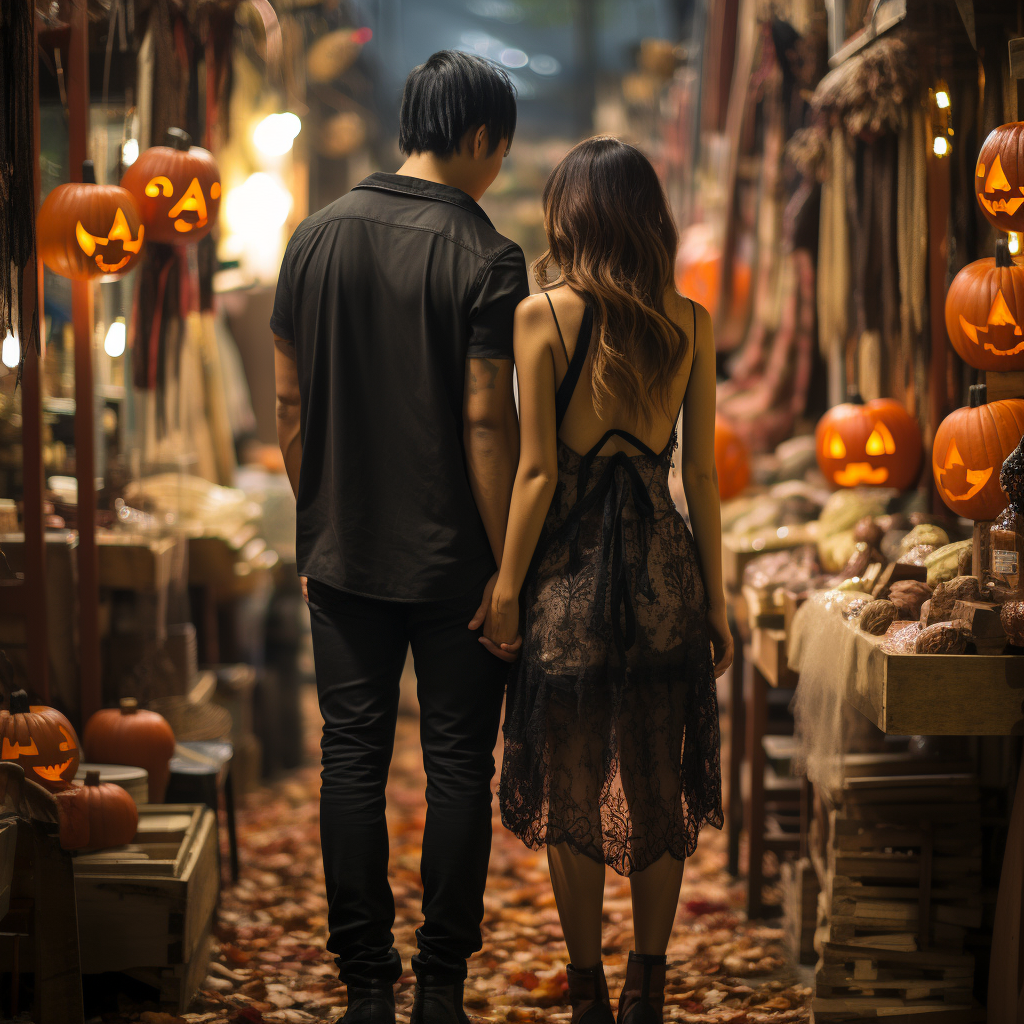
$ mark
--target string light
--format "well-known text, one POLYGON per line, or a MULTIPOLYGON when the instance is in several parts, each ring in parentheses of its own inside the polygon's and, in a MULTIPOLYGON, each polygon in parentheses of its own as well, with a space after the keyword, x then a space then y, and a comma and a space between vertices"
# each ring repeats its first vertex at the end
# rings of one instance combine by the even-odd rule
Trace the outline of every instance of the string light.
POLYGON ((947 155, 951 149, 948 140, 942 136, 936 136, 933 141, 933 151, 936 156, 942 157, 947 155))
POLYGON ((12 369, 17 367, 20 359, 20 346, 17 338, 10 332, 8 332, 2 344, 2 351, 0 351, 0 358, 5 366, 12 369))
POLYGON ((117 317, 110 325, 104 341, 104 349, 108 356, 115 358, 123 354, 126 347, 126 330, 124 317, 117 317))
POLYGON ((1008 237, 1008 249, 1011 255, 1017 255, 1021 252, 1020 234, 1016 232, 1009 232, 1008 237))
POLYGON ((125 167, 130 166, 136 161, 139 155, 139 143, 137 139, 131 138, 125 141, 122 147, 122 162, 125 167))
POLYGON ((944 88, 935 93, 935 97, 936 105, 941 109, 948 109, 950 106, 950 100, 948 92, 944 88))
POLYGON ((301 131, 301 120, 296 114, 289 112, 270 114, 257 124, 253 132, 253 143, 264 156, 282 156, 292 149, 294 140, 301 131))

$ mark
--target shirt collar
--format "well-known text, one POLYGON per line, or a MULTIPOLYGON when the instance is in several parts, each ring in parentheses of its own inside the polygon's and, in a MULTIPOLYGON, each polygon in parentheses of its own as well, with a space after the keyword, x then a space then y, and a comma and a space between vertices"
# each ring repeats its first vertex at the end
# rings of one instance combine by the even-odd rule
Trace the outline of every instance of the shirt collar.
POLYGON ((449 203, 467 211, 483 219, 488 225, 493 226, 488 216, 472 197, 455 187, 410 176, 375 171, 353 188, 358 189, 368 189, 398 193, 420 198, 449 203))

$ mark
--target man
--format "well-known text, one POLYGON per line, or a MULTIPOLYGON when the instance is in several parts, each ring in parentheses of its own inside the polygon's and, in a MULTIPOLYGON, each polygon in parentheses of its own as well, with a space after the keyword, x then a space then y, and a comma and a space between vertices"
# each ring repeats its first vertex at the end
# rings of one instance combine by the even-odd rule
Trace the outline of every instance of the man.
POLYGON ((395 984, 403 969, 393 945, 394 900, 389 886, 385 786, 393 747, 401 672, 410 642, 417 676, 428 807, 422 846, 423 924, 418 933, 413 1024, 465 1024, 462 995, 467 958, 480 948, 484 889, 491 837, 491 776, 508 656, 479 642, 479 629, 502 548, 518 453, 518 428, 512 388, 512 328, 514 308, 529 292, 521 248, 498 234, 477 203, 497 175, 515 130, 515 96, 505 72, 475 56, 442 50, 410 74, 403 94, 399 145, 408 158, 396 174, 376 173, 298 227, 284 256, 271 325, 275 335, 279 438, 297 503, 297 561, 307 582, 319 699, 323 715, 321 833, 329 908, 329 943, 349 992, 348 1024, 393 1024, 395 984))

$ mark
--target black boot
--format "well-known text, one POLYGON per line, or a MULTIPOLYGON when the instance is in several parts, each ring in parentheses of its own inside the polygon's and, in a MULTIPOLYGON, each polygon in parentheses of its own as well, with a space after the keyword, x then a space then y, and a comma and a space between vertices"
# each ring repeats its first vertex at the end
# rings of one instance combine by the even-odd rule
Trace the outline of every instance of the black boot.
POLYGON ((417 976, 414 994, 414 1001, 409 1024, 469 1024, 469 1020, 463 1008, 463 980, 454 981, 446 980, 428 975, 417 976))
POLYGON ((611 1009, 608 988, 603 969, 603 964, 599 962, 595 967, 584 969, 576 969, 571 963, 566 967, 569 995, 572 1008, 571 1024, 614 1024, 614 1017, 611 1009))
POLYGON ((641 954, 631 951, 628 958, 625 982, 619 998, 617 1024, 662 1024, 666 975, 666 955, 641 954))
POLYGON ((343 1020, 347 1024, 396 1024, 395 1009, 395 998, 393 985, 385 982, 368 986, 351 984, 347 985, 348 1001, 348 1008, 343 1020))

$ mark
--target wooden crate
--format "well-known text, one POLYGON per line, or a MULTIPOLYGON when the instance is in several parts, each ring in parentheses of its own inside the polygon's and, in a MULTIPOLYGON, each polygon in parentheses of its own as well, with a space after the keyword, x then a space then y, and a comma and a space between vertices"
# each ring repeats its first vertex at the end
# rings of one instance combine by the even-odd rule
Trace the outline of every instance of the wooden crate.
POLYGON ((131 845, 76 856, 74 865, 83 973, 145 969, 182 968, 182 976, 201 956, 203 943, 210 928, 218 894, 219 882, 216 816, 212 810, 198 804, 144 805, 139 808, 139 832, 131 845))
POLYGON ((17 839, 17 821, 12 817, 0 821, 0 922, 5 917, 10 906, 12 882, 17 839))
POLYGON ((781 867, 781 880, 783 911, 783 924, 787 946, 791 956, 795 961, 804 964, 814 964, 817 958, 814 946, 814 935, 817 922, 818 897, 820 888, 816 874, 808 857, 795 861, 784 862, 781 867))
POLYGON ((766 591, 744 584, 741 589, 748 612, 750 630, 761 628, 781 629, 784 625, 784 610, 781 602, 782 592, 777 588, 770 588, 766 591))

